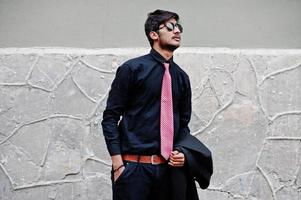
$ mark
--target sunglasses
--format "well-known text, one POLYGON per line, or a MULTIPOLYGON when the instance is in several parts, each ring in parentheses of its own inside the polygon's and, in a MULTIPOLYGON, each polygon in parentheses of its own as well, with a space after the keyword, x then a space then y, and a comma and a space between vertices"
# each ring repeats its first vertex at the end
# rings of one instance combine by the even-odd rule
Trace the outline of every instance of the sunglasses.
POLYGON ((171 22, 169 22, 165 23, 161 28, 160 26, 158 30, 162 29, 162 28, 166 27, 169 32, 174 31, 175 28, 177 27, 179 30, 181 34, 183 32, 183 28, 182 25, 177 23, 175 24, 171 22))

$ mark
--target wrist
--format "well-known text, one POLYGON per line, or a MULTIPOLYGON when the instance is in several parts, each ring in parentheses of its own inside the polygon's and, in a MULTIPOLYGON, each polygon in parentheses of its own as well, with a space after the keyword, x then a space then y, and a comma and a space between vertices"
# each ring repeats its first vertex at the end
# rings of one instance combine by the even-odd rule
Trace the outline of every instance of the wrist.
POLYGON ((121 166, 122 164, 123 166, 123 161, 121 155, 115 155, 111 157, 112 159, 112 165, 113 169, 115 169, 121 166))
POLYGON ((113 163, 112 165, 113 169, 115 169, 123 165, 123 162, 116 162, 118 163, 113 163))
POLYGON ((121 168, 125 166, 123 164, 115 168, 113 168, 113 171, 114 173, 121 169, 121 168))

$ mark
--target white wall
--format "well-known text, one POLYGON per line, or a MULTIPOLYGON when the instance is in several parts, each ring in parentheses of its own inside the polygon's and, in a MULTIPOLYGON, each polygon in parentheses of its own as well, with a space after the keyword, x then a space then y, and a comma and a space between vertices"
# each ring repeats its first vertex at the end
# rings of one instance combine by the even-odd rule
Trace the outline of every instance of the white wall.
POLYGON ((18 47, 51 46, 95 48, 112 47, 133 47, 148 46, 143 27, 147 12, 160 8, 175 11, 180 14, 184 27, 183 46, 192 47, 221 47, 244 48, 301 48, 301 1, 297 0, 191 0, 187 1, 179 0, 155 0, 151 1, 143 0, 61 0, 0 0, 0 47, 18 47))

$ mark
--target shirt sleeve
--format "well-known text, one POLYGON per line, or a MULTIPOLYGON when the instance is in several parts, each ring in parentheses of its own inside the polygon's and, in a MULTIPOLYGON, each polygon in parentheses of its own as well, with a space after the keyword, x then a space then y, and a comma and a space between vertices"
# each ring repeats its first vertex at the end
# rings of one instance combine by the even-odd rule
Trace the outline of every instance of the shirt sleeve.
POLYGON ((118 123, 120 118, 123 114, 129 98, 129 92, 132 79, 132 71, 128 65, 124 64, 117 68, 116 74, 111 86, 107 101, 107 105, 103 113, 103 118, 101 123, 103 132, 108 150, 110 155, 116 155, 121 154, 120 143, 120 134, 118 128, 118 123))

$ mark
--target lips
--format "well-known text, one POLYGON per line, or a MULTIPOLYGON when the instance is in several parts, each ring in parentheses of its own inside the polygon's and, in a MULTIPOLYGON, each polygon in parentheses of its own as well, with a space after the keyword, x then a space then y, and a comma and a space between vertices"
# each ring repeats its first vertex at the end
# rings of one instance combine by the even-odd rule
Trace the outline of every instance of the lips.
POLYGON ((172 38, 178 41, 182 40, 181 39, 181 37, 179 36, 175 36, 172 38))

